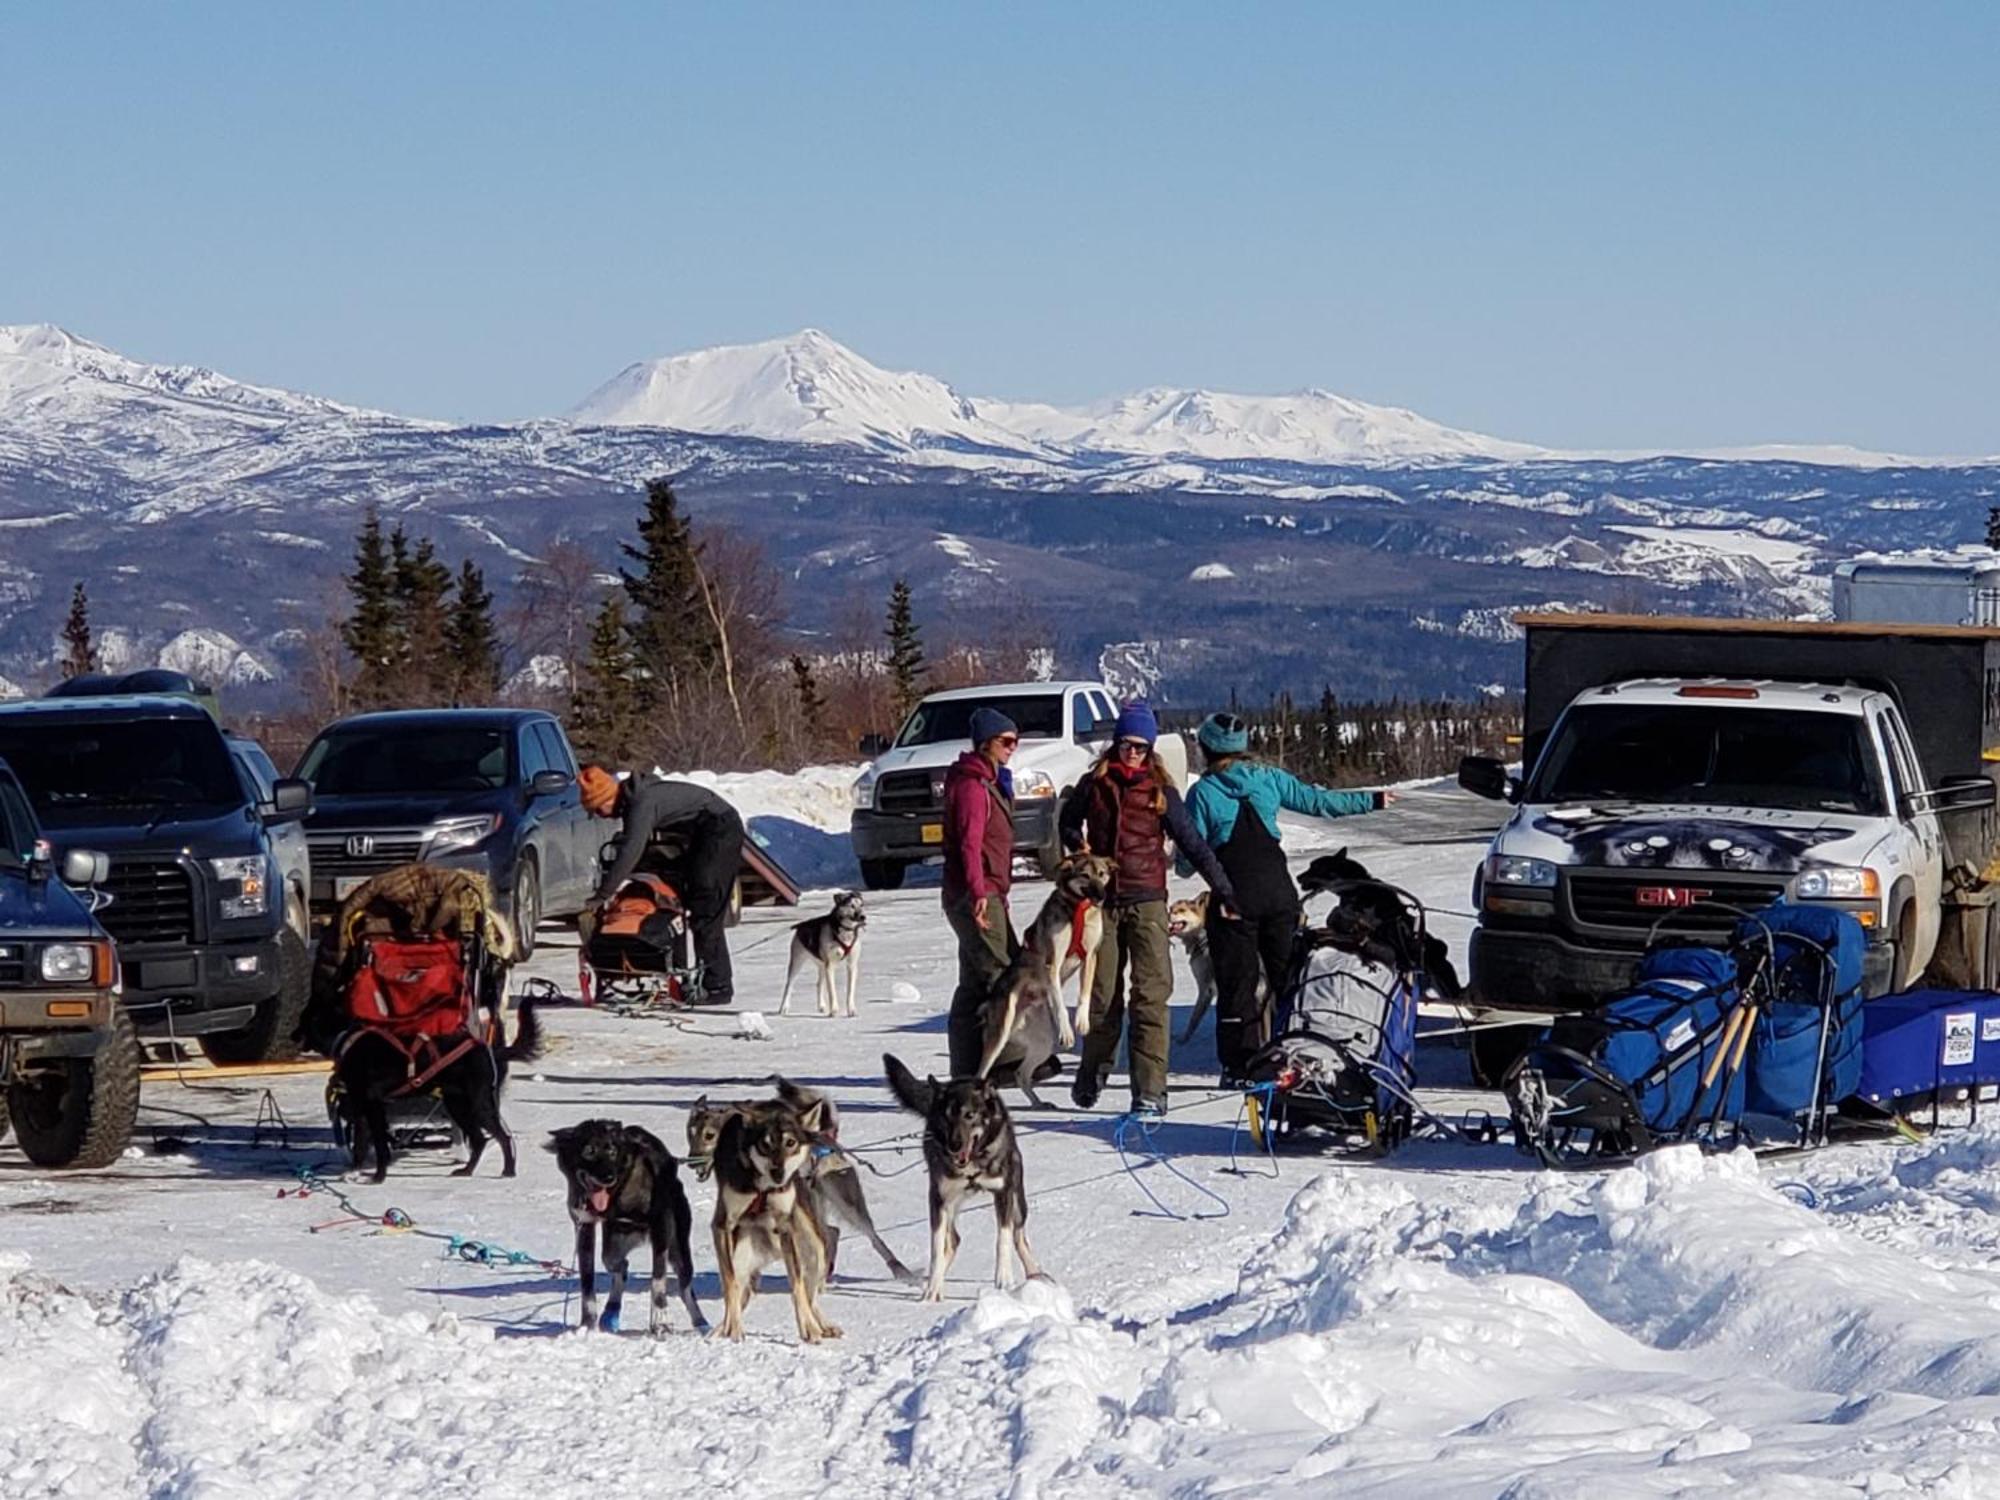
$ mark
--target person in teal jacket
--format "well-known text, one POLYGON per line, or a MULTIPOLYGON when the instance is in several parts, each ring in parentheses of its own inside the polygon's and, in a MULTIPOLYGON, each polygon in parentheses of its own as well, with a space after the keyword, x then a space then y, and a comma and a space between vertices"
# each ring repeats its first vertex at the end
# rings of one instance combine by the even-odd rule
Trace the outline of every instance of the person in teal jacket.
POLYGON ((1205 758, 1204 772, 1185 797, 1189 817, 1200 837, 1215 851, 1233 889, 1236 904, 1213 911, 1207 926, 1217 989, 1217 1045, 1225 1086, 1243 1078, 1250 1060, 1267 1042, 1268 999, 1259 1000, 1259 973, 1268 980, 1268 995, 1275 995, 1286 980, 1302 903, 1285 861, 1277 819, 1280 810, 1329 819, 1377 810, 1394 799, 1391 792, 1331 789, 1307 783, 1279 768, 1247 758, 1248 726, 1234 714, 1217 713, 1203 721, 1196 738, 1205 758))

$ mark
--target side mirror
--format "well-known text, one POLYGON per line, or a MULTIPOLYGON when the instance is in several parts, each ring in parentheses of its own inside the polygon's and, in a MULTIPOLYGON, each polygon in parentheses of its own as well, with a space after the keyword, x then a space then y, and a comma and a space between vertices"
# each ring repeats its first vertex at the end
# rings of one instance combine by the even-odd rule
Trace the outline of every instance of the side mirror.
POLYGON ((1520 784, 1507 773, 1505 765, 1495 758, 1486 756, 1464 756, 1460 762, 1456 779, 1460 787, 1487 800, 1513 801, 1518 794, 1520 784))
POLYGON ((1905 799, 1907 810, 1913 814, 1926 812, 1945 814, 1987 810, 1995 807, 2000 791, 1993 780, 1980 773, 1944 777, 1935 788, 1913 794, 1905 799))
POLYGON ((70 848, 63 856, 60 869, 61 878, 66 885, 82 889, 96 886, 109 878, 110 858, 102 852, 79 848, 70 848))
POLYGON ((572 784, 572 778, 566 773, 559 770, 544 770, 534 774, 529 781, 529 792, 532 797, 543 797, 559 795, 567 790, 572 784))
POLYGON ((287 778, 276 781, 265 819, 266 823, 279 823, 300 820, 310 815, 314 805, 314 793, 310 783, 296 778, 287 778))
POLYGON ((858 743, 857 750, 860 755, 871 760, 885 753, 890 748, 888 736, 878 733, 871 733, 862 736, 858 743))

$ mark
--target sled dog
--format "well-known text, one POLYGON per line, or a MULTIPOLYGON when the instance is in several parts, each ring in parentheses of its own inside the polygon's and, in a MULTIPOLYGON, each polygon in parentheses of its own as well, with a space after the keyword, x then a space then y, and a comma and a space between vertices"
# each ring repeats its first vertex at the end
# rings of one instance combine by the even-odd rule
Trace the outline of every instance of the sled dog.
POLYGON ((829 1018, 837 1013, 835 968, 845 969, 845 1008, 848 1018, 856 1017, 856 991, 858 980, 858 945, 866 920, 863 895, 854 891, 835 892, 831 911, 794 925, 786 977, 778 1015, 788 1014, 789 996, 796 976, 809 965, 816 966, 818 1013, 829 1018))
POLYGON ((1024 1277, 1035 1278, 1043 1275, 1030 1248, 1025 1226, 1027 1211, 1023 1160, 1007 1109, 994 1085, 983 1079, 957 1079, 941 1084, 933 1077, 920 1082, 898 1058, 886 1053, 883 1060, 889 1088, 903 1108, 925 1119, 924 1152, 928 1172, 931 1237, 930 1271, 921 1300, 942 1301, 947 1273, 960 1243, 955 1221, 965 1197, 983 1191, 994 1195, 997 1234, 995 1283, 1004 1289, 1014 1283, 1016 1257, 1024 1277))
POLYGON ((630 1255, 642 1238, 651 1243, 649 1332, 656 1337, 666 1332, 667 1268, 670 1256, 681 1299, 696 1331, 709 1325, 694 1295, 690 1242, 692 1214, 673 1156, 665 1144, 644 1128, 605 1119, 592 1119, 552 1131, 546 1148, 554 1153, 567 1185, 567 1205, 575 1230, 575 1255, 582 1296, 581 1328, 618 1331, 630 1255), (610 1294, 600 1317, 595 1285, 595 1255, 601 1231, 604 1264, 611 1274, 610 1294))

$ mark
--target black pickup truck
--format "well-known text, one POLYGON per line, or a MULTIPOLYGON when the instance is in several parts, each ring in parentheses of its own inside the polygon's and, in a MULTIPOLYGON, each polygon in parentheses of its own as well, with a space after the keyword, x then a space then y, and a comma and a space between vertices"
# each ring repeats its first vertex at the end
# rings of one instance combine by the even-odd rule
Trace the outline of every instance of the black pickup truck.
POLYGON ((110 939, 93 915, 89 888, 104 879, 107 861, 101 853, 71 848, 58 865, 11 770, 0 760, 0 1138, 12 1131, 28 1160, 42 1167, 102 1167, 119 1158, 129 1141, 139 1096, 139 1049, 131 1019, 120 1002, 117 959, 110 939))
POLYGON ((223 731, 197 694, 126 693, 58 697, 0 705, 0 757, 12 765, 58 858, 79 845, 104 852, 111 860, 101 920, 118 945, 126 1007, 142 1035, 195 1037, 217 1062, 244 1062, 296 1055, 295 1033, 310 986, 305 890, 285 874, 275 831, 305 816, 311 790, 300 782, 277 781, 266 800, 245 777, 223 731))

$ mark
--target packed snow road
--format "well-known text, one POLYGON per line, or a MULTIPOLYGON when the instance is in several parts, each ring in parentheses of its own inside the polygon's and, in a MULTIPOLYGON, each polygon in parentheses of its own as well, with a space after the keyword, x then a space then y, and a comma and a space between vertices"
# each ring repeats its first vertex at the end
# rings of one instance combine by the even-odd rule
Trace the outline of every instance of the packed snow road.
MULTIPOLYGON (((851 1235, 825 1306, 845 1339, 802 1350, 784 1297, 758 1298, 740 1347, 676 1331, 666 1339, 575 1334, 575 1279, 538 1261, 567 1262, 571 1237, 553 1159, 532 1147, 551 1127, 598 1115, 646 1124, 679 1150, 692 1101, 751 1094, 775 1070, 832 1092, 850 1145, 870 1146, 867 1195, 886 1238, 917 1267, 927 1254, 922 1166, 881 1078, 881 1053, 940 1069, 953 959, 933 888, 871 897, 858 1021, 774 1015, 791 913, 755 912, 735 935, 741 997, 770 1020, 771 1040, 738 1039, 735 1016, 702 1011, 669 1022, 552 1006, 549 1053, 511 1081, 505 1110, 525 1147, 520 1178, 451 1179, 444 1151, 404 1156, 386 1182, 293 1196, 301 1166, 337 1173, 314 1076, 147 1086, 140 1152, 103 1174, 39 1175, 8 1148, 0 1164, 0 1493, 274 1498, 350 1491, 484 1497, 626 1494, 1042 1495, 1319 1493, 1448 1496, 1996 1494, 2000 1484, 2000 1198, 1988 1186, 2000 1136, 1967 1130, 1922 1146, 1843 1148, 1780 1164, 1671 1151, 1619 1173, 1542 1174, 1501 1148, 1417 1141, 1383 1164, 1284 1156, 1274 1171, 1234 1135, 1237 1100, 1216 1094, 1209 1029, 1178 1059, 1173 1111, 1149 1152, 1116 1136, 1109 1112, 1020 1111, 1036 1251, 1054 1281, 994 1294, 991 1214, 971 1211, 945 1307, 923 1306, 851 1235), (465 1240, 528 1258, 515 1266, 466 1260, 465 1240)), ((1380 816, 1292 828, 1295 852, 1344 845, 1442 910, 1462 911, 1490 810, 1454 793, 1418 792, 1380 816)), ((1432 1042, 1421 1060, 1426 1102, 1451 1113, 1478 1106, 1451 1042, 1432 1042)), ((527 973, 574 989, 574 941, 553 932, 527 973)), ((698 1293, 713 1315, 720 1297, 705 1234, 695 1234, 698 1293)), ((1467 920, 1436 919, 1461 959, 1467 920)), ((703 1224, 711 1191, 689 1183, 703 1224)))

